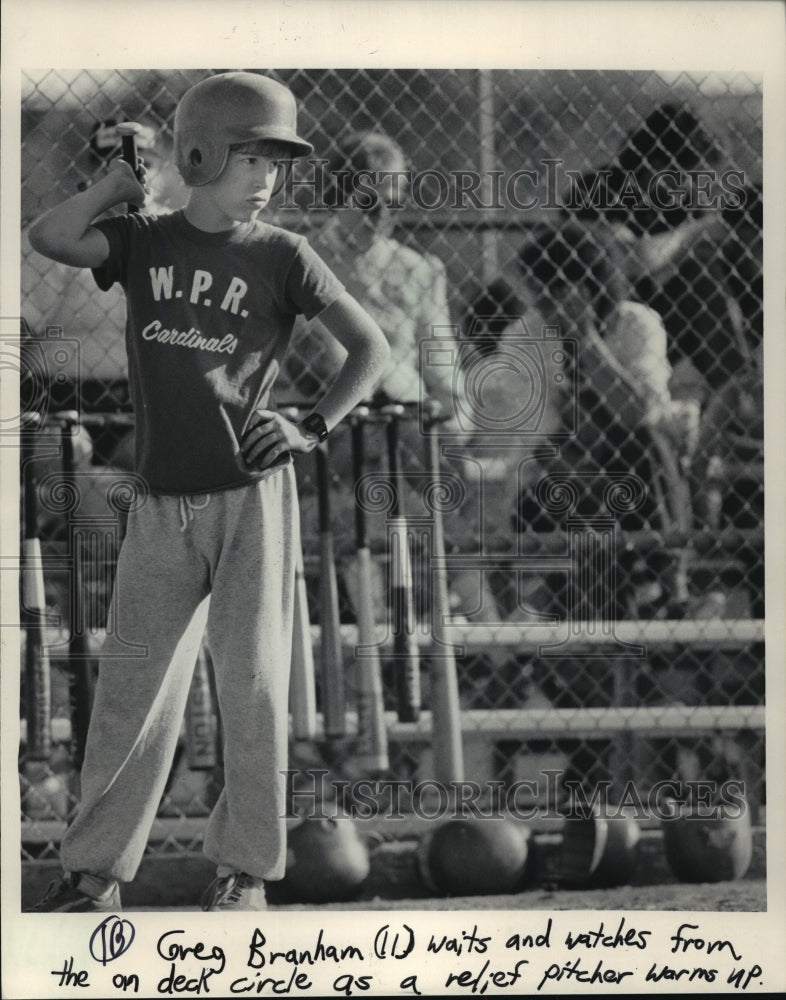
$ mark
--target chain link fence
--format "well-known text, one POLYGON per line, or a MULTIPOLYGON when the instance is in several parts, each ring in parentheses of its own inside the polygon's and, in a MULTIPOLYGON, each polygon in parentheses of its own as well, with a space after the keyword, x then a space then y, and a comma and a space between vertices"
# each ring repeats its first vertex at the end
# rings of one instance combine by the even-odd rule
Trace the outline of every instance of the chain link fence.
MULTIPOLYGON (((457 489, 444 517, 450 624, 461 640, 456 668, 465 779, 509 787, 556 769, 589 790, 609 780, 618 797, 633 786, 642 798, 662 779, 743 781, 753 809, 764 803, 762 256, 762 103, 760 83, 748 76, 585 71, 271 70, 297 96, 300 132, 316 147, 313 159, 298 164, 268 211, 273 222, 307 234, 392 339, 394 364, 384 379, 384 399, 414 402, 436 395, 451 419, 441 437, 442 472, 457 489), (392 171, 402 182, 378 213, 361 203, 336 208, 335 171, 356 169, 357 135, 371 131, 394 140, 360 167, 392 171)), ((45 414, 29 466, 40 486, 36 523, 41 542, 51 683, 51 749, 35 760, 24 737, 20 754, 26 857, 48 857, 79 796, 72 721, 79 669, 74 639, 86 641, 88 664, 104 628, 114 559, 123 531, 123 507, 107 508, 108 487, 132 474, 133 427, 124 346, 125 307, 120 289, 99 294, 89 273, 52 263, 29 248, 26 229, 41 213, 99 178, 118 149, 112 124, 133 119, 145 126, 138 142, 149 171, 149 211, 177 210, 186 194, 172 163, 172 119, 179 97, 209 71, 49 71, 25 75, 22 110, 22 293, 25 409, 45 414), (80 416, 74 438, 79 508, 64 507, 56 491, 64 473, 58 414, 73 410, 80 416), (74 598, 74 526, 82 532, 80 594, 74 598)), ((348 423, 330 438, 330 483, 349 714, 354 711, 353 651, 358 593, 353 577, 355 485, 348 423)), ((422 717, 412 725, 397 718, 398 660, 382 645, 382 672, 392 777, 426 781, 436 773, 430 728, 435 648, 421 641, 422 717)), ((221 785, 220 760, 195 769, 185 751, 175 760, 154 850, 188 850, 201 834, 184 821, 206 815, 221 785)), ((277 391, 280 405, 313 402, 337 364, 313 326, 300 325, 277 391)), ((309 618, 319 665, 318 499, 313 462, 298 463, 309 618)), ((293 768, 357 776, 352 738, 331 742, 319 736, 292 742, 293 768)), ((402 469, 412 488, 407 511, 422 516, 425 452, 414 422, 402 425, 402 469)), ((374 600, 380 626, 389 614, 386 511, 368 511, 377 582, 374 600)), ((387 470, 383 432, 369 426, 368 469, 387 470)), ((429 575, 421 571, 417 607, 429 618, 429 575)), ((30 675, 23 676, 21 713, 29 734, 30 675)), ((317 710, 325 708, 317 675, 317 710)), ((412 550, 418 567, 429 555, 412 550)))

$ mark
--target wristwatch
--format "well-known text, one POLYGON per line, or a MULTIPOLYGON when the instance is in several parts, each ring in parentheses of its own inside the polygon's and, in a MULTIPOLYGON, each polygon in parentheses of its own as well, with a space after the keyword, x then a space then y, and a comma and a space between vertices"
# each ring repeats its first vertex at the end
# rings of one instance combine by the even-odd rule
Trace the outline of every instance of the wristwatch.
POLYGON ((308 432, 316 434, 319 442, 323 442, 328 436, 328 429, 322 416, 319 413, 313 412, 302 420, 301 425, 308 432))

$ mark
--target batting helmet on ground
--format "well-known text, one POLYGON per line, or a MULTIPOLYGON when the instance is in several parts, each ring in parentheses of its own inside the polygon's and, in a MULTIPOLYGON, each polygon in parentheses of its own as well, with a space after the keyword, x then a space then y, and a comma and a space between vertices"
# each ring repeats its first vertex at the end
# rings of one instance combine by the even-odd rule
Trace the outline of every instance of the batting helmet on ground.
POLYGON ((189 89, 178 104, 174 120, 175 162, 186 184, 192 187, 202 186, 216 179, 226 164, 230 146, 255 140, 275 140, 288 144, 294 157, 311 154, 313 146, 297 135, 297 110, 294 96, 286 87, 271 78, 255 73, 236 71, 208 77, 189 89))

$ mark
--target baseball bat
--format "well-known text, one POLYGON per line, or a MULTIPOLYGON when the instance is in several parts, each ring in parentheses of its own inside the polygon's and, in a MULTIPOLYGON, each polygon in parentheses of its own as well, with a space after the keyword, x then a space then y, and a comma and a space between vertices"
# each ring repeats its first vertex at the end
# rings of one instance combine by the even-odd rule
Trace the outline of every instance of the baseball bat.
POLYGON ((290 701, 292 721, 292 732, 295 740, 313 740, 316 734, 316 701, 314 659, 302 548, 299 544, 296 556, 294 610, 291 669, 290 674, 290 701))
MULTIPOLYGON (((121 138, 121 151, 122 157, 132 168, 137 179, 139 179, 139 165, 136 144, 136 136, 142 127, 137 122, 125 122, 117 125, 116 129, 117 133, 121 138)), ((140 211, 138 206, 128 203, 127 207, 128 213, 136 213, 140 211)))
POLYGON ((203 642, 200 648, 190 686, 186 705, 185 720, 185 739, 186 759, 189 769, 195 771, 206 771, 215 769, 218 760, 217 747, 217 737, 218 727, 213 705, 213 694, 210 676, 212 662, 206 644, 203 642))
MULTIPOLYGON (((356 693, 358 722, 358 739, 357 756, 358 764, 369 772, 387 770, 389 766, 387 732, 385 723, 383 689, 380 657, 376 641, 373 605, 373 585, 371 555, 368 542, 366 512, 356 498, 355 513, 356 569, 357 575, 357 644, 365 648, 362 658, 356 651, 355 662, 356 693)), ((355 409, 351 425, 354 482, 358 483, 363 476, 365 463, 364 421, 368 415, 367 408, 359 407, 355 409)))
MULTIPOLYGON (((293 739, 298 740, 313 740, 316 735, 316 687, 313 648, 302 544, 299 540, 296 552, 292 647, 289 689, 289 698, 293 739)), ((297 406, 288 406, 279 411, 292 421, 298 421, 301 409, 297 406)))
MULTIPOLYGON (((450 782, 464 781, 464 769, 460 709, 455 655, 451 645, 440 645, 432 659, 432 735, 435 779, 450 787, 450 782)), ((449 613, 449 603, 443 516, 438 503, 434 503, 431 513, 433 521, 433 549, 435 564, 432 570, 432 624, 442 623, 449 613)), ((439 445, 436 422, 432 421, 424 438, 426 453, 426 466, 435 485, 440 482, 439 445)))
POLYGON ((27 758, 36 761, 48 760, 51 752, 51 686, 50 665, 44 630, 45 596, 42 558, 37 526, 37 480, 34 469, 35 459, 35 443, 34 430, 41 426, 41 416, 37 413, 26 414, 26 426, 21 427, 21 453, 23 501, 23 531, 21 569, 21 616, 25 634, 24 674, 27 735, 27 758))
MULTIPOLYGON (((83 763, 94 692, 94 659, 91 655, 87 633, 88 623, 85 611, 85 594, 83 561, 85 557, 82 534, 72 520, 69 525, 69 539, 72 562, 71 573, 69 657, 68 687, 69 693, 69 710, 71 721, 71 753, 75 770, 80 771, 83 763)), ((79 414, 75 411, 66 411, 57 415, 61 425, 62 465, 64 482, 76 489, 75 470, 74 434, 79 425, 79 414)))
POLYGON ((319 618, 321 637, 321 652, 320 656, 324 731, 327 738, 342 738, 345 732, 345 697, 342 644, 340 629, 338 591, 333 539, 330 518, 330 508, 328 455, 326 442, 322 442, 315 448, 317 477, 319 532, 319 618))
POLYGON ((398 403, 380 409, 388 418, 386 427, 388 452, 388 464, 393 496, 388 529, 391 542, 389 580, 394 657, 397 662, 397 711, 401 722, 415 722, 419 717, 421 700, 420 659, 417 638, 415 634, 414 593, 408 526, 403 495, 404 488, 399 469, 399 423, 405 408, 398 403))

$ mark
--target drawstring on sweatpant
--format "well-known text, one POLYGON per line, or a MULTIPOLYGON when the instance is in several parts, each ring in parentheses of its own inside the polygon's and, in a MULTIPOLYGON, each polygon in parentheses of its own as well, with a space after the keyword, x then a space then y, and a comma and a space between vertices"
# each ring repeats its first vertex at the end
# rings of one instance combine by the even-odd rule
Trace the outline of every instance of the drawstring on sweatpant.
POLYGON ((187 529, 190 521, 194 521, 194 510, 203 510, 208 506, 210 499, 209 493, 205 495, 183 496, 179 496, 179 505, 181 521, 181 526, 180 531, 184 533, 187 529))

